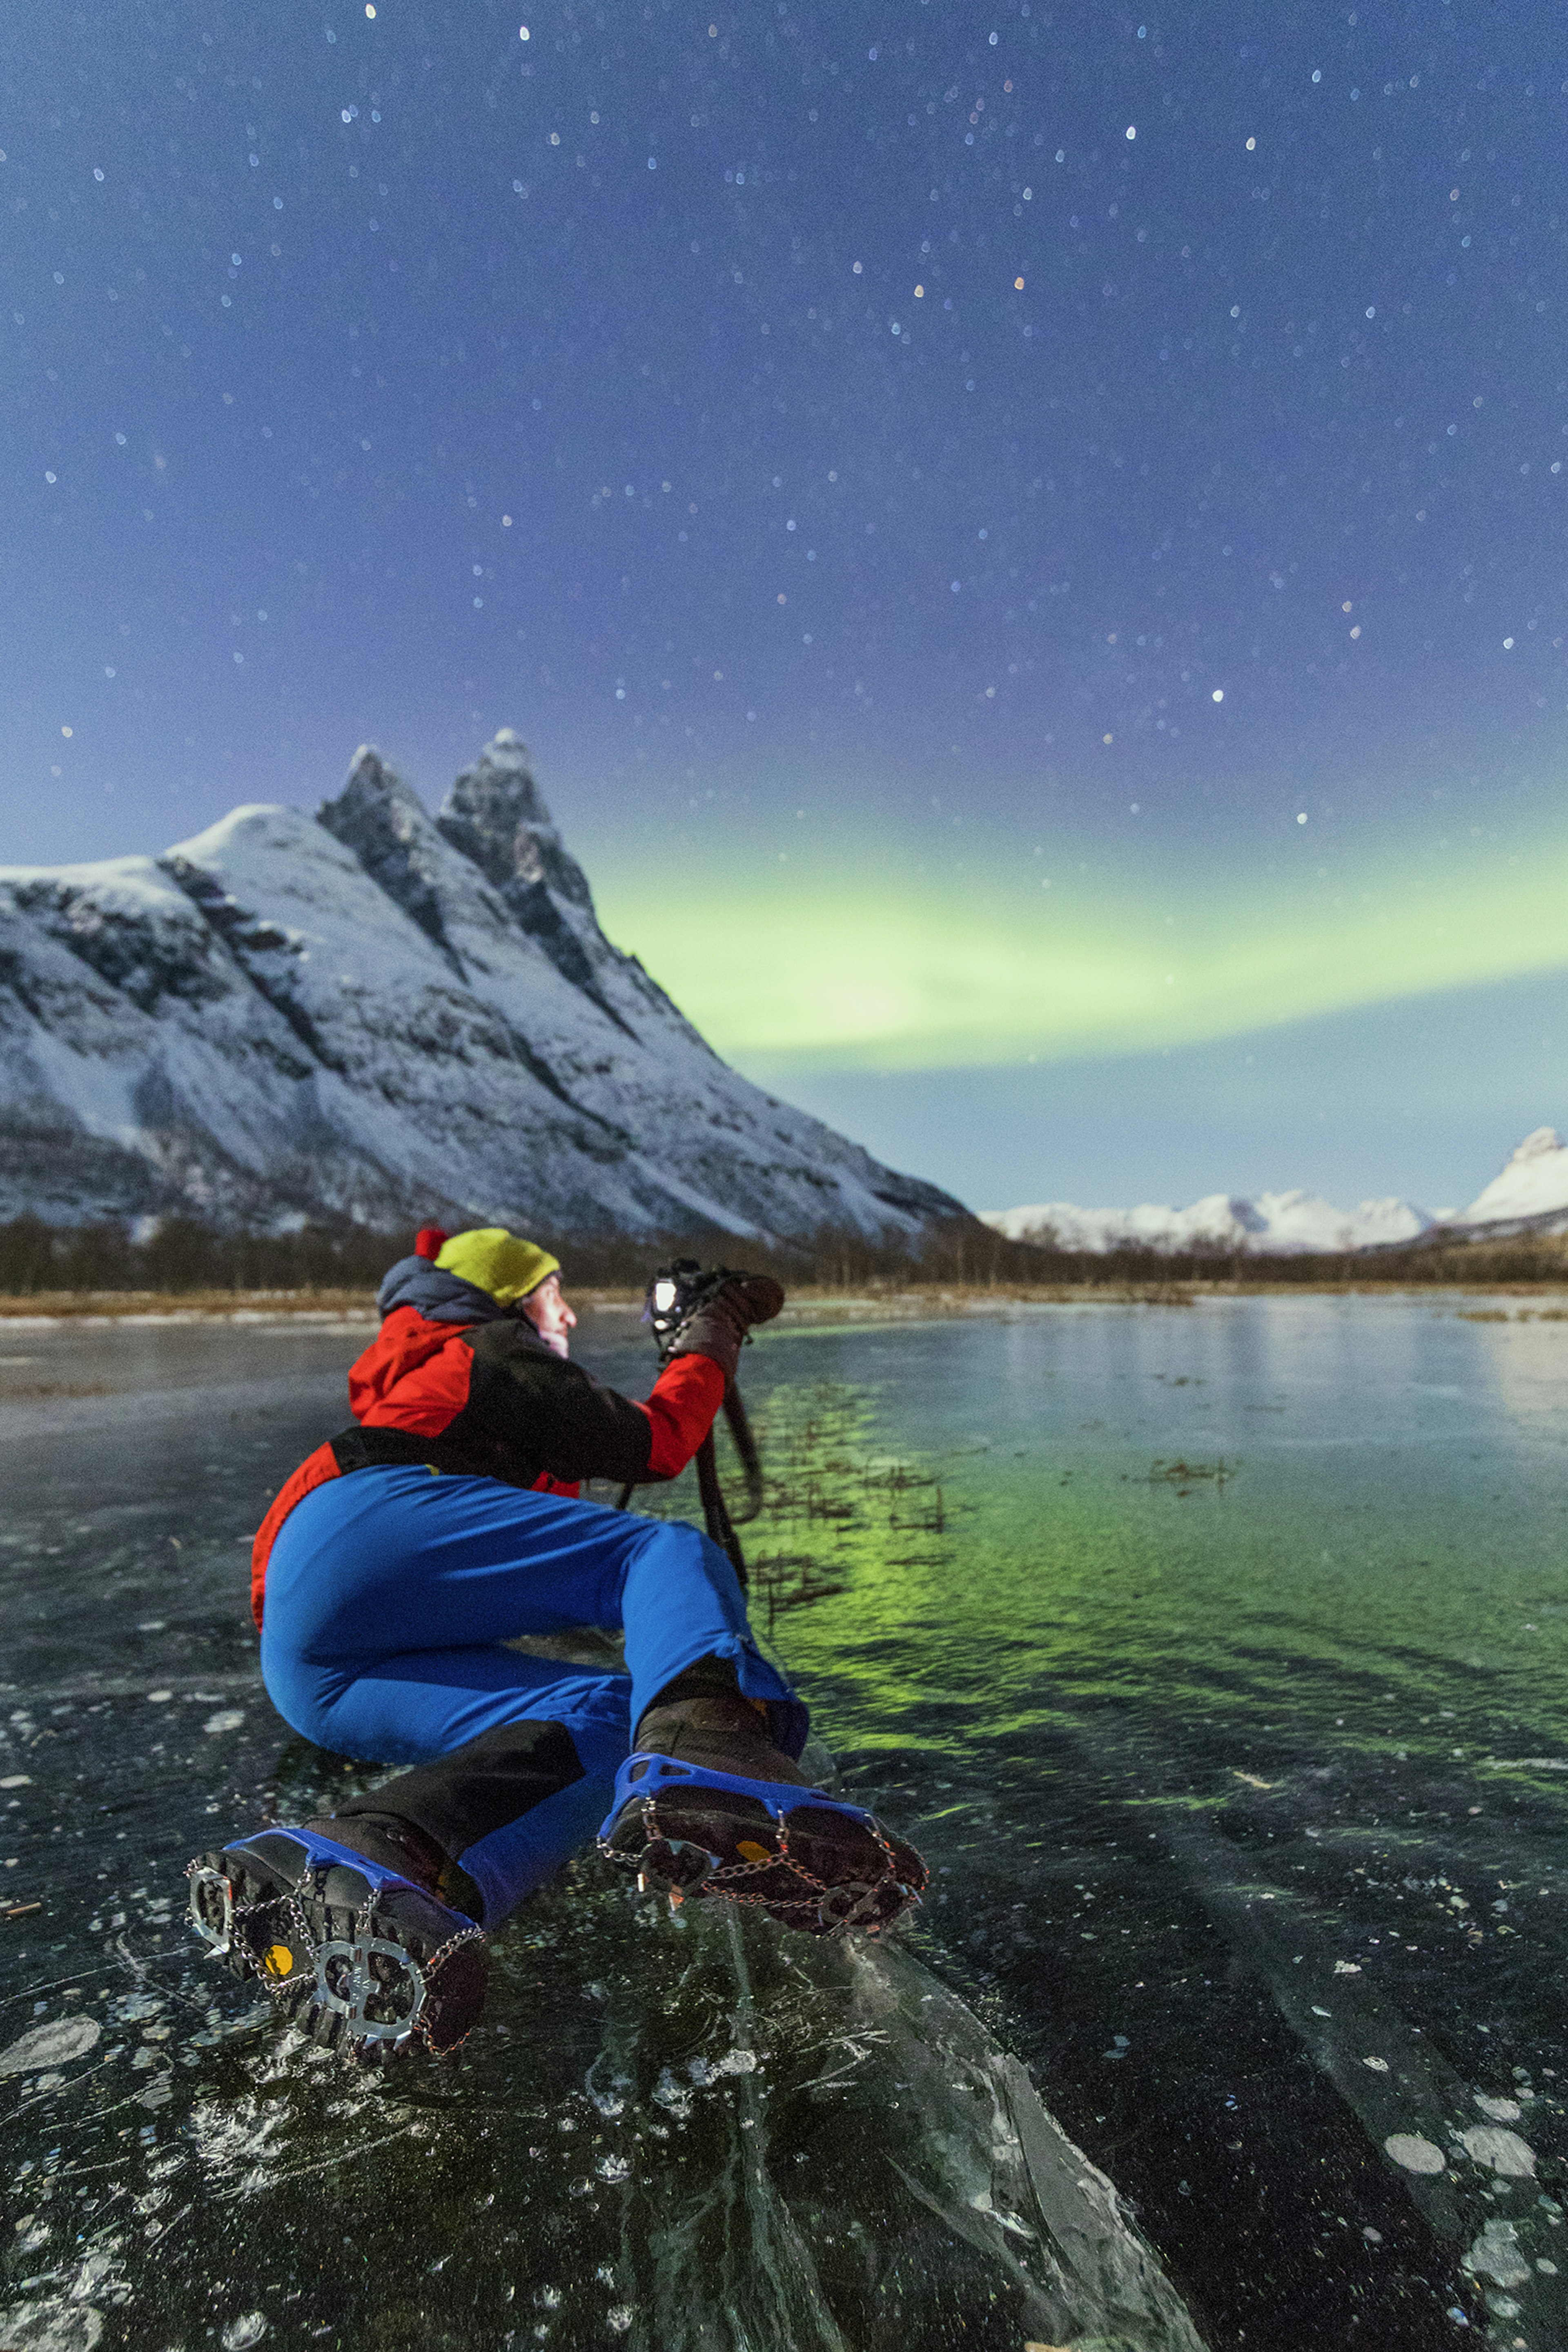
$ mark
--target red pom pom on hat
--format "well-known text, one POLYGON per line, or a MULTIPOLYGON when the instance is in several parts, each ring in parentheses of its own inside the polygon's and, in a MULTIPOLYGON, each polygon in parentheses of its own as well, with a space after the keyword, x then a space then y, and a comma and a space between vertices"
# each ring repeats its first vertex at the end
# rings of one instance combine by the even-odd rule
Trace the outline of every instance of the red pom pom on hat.
POLYGON ((422 1259, 435 1261, 445 1245, 448 1237, 445 1231, 432 1224, 420 1229, 416 1238, 415 1252, 422 1259))

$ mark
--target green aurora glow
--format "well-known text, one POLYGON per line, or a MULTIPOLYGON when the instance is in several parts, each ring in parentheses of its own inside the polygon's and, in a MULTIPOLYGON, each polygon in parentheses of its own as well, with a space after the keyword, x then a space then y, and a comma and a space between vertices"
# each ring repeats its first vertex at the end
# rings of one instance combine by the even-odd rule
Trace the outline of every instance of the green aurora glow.
POLYGON ((929 1069, 1068 1059, 1194 1045, 1309 1018, 1568 966, 1568 844, 1558 839, 1528 856, 1468 842, 1418 861, 1393 847, 1359 860, 1339 848, 1333 872, 1227 867, 1225 875, 1133 866, 1086 874, 1069 856, 1042 865, 1014 848, 984 866, 970 843, 965 866, 940 879, 912 865, 901 870, 876 843, 813 865, 795 856, 773 867, 710 871, 700 891, 649 892, 647 874, 605 877, 597 894, 609 933, 633 950, 720 1053, 809 1068, 929 1069))

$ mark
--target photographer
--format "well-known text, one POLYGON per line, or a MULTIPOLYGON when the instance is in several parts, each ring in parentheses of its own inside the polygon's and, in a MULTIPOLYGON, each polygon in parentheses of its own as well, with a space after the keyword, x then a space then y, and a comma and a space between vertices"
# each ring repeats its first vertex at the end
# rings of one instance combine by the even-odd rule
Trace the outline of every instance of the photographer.
POLYGON ((851 1921, 874 1929, 903 1909, 926 1883, 923 1865, 858 1810, 803 1790, 807 1711, 754 1643, 731 1559, 695 1528, 607 1509, 578 1498, 584 1477, 634 1483, 676 1477, 707 1438, 750 1328, 778 1314, 784 1294, 770 1277, 732 1275, 701 1284, 646 1403, 605 1389, 568 1359, 573 1316, 554 1256, 500 1228, 446 1235, 428 1228, 381 1285, 382 1331, 348 1376, 353 1425, 310 1454, 279 1492, 254 1542, 252 1601, 268 1695, 293 1728, 327 1749, 417 1768, 302 1828, 268 1828, 192 1865, 192 1918, 207 1941, 288 1999, 301 1997, 318 2039, 378 2059, 418 2038, 437 2051, 455 2047, 479 2018, 486 1974, 483 1935, 595 1833, 611 1853, 683 1893, 745 1893, 783 1922, 819 1935, 851 1921), (627 1675, 566 1666, 507 1647, 511 1637, 586 1624, 624 1629, 627 1675))

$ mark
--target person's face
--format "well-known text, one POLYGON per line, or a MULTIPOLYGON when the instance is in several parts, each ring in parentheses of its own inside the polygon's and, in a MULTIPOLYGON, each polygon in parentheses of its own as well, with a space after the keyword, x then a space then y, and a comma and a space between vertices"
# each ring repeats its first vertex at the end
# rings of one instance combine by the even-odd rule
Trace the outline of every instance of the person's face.
POLYGON ((563 1297, 559 1275, 553 1272, 522 1301, 522 1310, 542 1337, 563 1354, 567 1351, 570 1332, 576 1327, 577 1318, 563 1297))

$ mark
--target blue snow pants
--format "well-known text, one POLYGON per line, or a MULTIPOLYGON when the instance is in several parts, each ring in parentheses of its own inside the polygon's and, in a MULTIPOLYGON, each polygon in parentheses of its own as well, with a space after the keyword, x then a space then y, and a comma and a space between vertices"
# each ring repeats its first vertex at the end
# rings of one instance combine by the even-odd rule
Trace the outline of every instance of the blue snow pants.
POLYGON ((731 1662, 742 1694, 766 1702, 773 1742, 794 1757, 805 1743, 807 1711, 753 1642, 735 1572, 726 1555, 697 1529, 478 1477, 438 1475, 421 1465, 362 1469, 312 1489, 289 1515, 274 1544, 267 1576, 260 1666, 273 1705, 299 1734, 341 1755, 421 1765, 502 1726, 531 1721, 563 1726, 583 1767, 583 1777, 468 1847, 460 1862, 483 1895, 487 1925, 495 1923, 594 1835, 611 1801, 615 1773, 629 1750, 631 1729, 658 1694, 685 1668, 710 1655, 731 1662), (554 1633, 584 1625, 624 1629, 627 1674, 563 1665, 502 1646, 512 1635, 554 1633))

